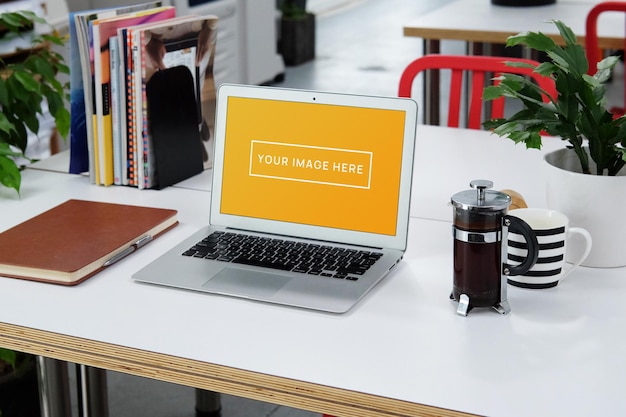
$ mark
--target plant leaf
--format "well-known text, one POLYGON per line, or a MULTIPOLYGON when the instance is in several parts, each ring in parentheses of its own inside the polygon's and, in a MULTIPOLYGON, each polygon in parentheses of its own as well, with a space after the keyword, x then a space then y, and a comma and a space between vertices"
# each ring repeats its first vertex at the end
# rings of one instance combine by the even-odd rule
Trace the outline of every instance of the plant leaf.
POLYGON ((506 42, 506 46, 513 46, 521 44, 540 51, 548 51, 554 48, 555 44, 551 38, 540 32, 523 32, 509 37, 506 42))
POLYGON ((609 56, 597 63, 596 70, 594 77, 598 82, 603 83, 607 82, 610 78, 612 71, 619 60, 619 57, 615 56, 609 56))
POLYGON ((554 63, 550 62, 543 62, 535 68, 535 72, 541 75, 546 76, 551 76, 557 69, 556 65, 554 63))
POLYGON ((7 187, 15 189, 18 194, 20 189, 21 181, 21 174, 14 160, 4 155, 0 154, 0 183, 7 187))
POLYGON ((503 91, 502 87, 498 86, 487 86, 483 91, 483 100, 487 101, 488 100, 493 100, 499 98, 503 96, 503 91))
POLYGON ((554 63, 557 66, 558 70, 568 73, 571 71, 570 66, 570 61, 565 51, 561 48, 557 46, 552 50, 546 52, 548 56, 554 63))
POLYGON ((508 121, 505 119, 496 119, 498 120, 493 120, 485 122, 485 127, 492 129, 494 133, 500 136, 506 136, 513 132, 517 130, 518 126, 518 122, 508 121))
POLYGON ((535 69, 536 65, 527 62, 511 61, 505 61, 505 65, 512 67, 521 68, 526 68, 535 69))
POLYGON ((561 36, 565 41, 568 45, 577 43, 577 39, 573 31, 566 25, 561 21, 559 20, 553 20, 552 23, 554 23, 557 27, 561 36))
POLYGON ((10 121, 4 113, 0 113, 0 132, 4 132, 8 135, 12 134, 11 133, 11 132, 15 132, 15 128, 14 124, 10 121))
POLYGON ((16 80, 23 86, 25 90, 33 92, 38 92, 40 86, 39 82, 32 77, 32 75, 27 72, 22 70, 23 71, 16 71, 13 75, 16 80))
POLYGON ((69 132, 70 128, 70 112, 64 107, 60 107, 54 115, 55 121, 56 126, 59 134, 64 138, 66 138, 69 132))
POLYGON ((33 55, 25 63, 26 67, 30 69, 32 73, 41 75, 45 81, 49 81, 54 80, 56 76, 53 64, 49 61, 40 56, 33 55))
POLYGON ((12 150, 10 146, 6 143, 4 142, 0 142, 0 156, 22 156, 22 153, 12 150))
POLYGON ((532 132, 526 140, 525 142, 527 150, 528 149, 541 149, 542 145, 542 142, 541 135, 536 132, 532 132))
POLYGON ((8 105, 9 101, 8 88, 4 79, 4 77, 0 77, 0 105, 4 106, 8 105))

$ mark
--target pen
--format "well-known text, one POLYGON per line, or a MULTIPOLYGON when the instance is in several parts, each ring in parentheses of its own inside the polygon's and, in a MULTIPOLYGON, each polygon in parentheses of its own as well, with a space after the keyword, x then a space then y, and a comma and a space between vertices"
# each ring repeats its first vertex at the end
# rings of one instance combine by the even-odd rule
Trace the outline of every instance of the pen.
POLYGON ((111 265, 115 263, 134 252, 136 250, 140 248, 148 243, 152 240, 152 235, 146 235, 133 243, 133 244, 119 253, 113 256, 102 264, 106 267, 111 265))

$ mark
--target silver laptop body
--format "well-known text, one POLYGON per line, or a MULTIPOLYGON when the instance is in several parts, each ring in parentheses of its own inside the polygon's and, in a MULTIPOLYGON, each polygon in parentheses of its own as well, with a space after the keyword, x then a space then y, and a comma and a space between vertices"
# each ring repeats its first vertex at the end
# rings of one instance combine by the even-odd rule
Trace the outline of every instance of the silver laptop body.
POLYGON ((406 250, 417 113, 417 104, 409 99, 365 96, 265 87, 224 84, 218 89, 215 128, 215 144, 209 224, 133 275, 135 281, 338 313, 346 312, 397 265, 406 250), (298 264, 301 254, 290 260, 291 249, 264 257, 265 250, 247 243, 248 251, 256 255, 253 261, 219 255, 205 256, 206 238, 214 232, 219 232, 209 239, 209 246, 223 246, 214 242, 219 237, 245 234, 245 242, 278 242, 305 248, 309 258, 322 259, 320 253, 333 253, 331 261, 314 266, 298 264), (336 257, 356 253, 365 253, 359 260, 333 264, 336 257), (276 262, 287 262, 287 266, 276 266, 276 262))

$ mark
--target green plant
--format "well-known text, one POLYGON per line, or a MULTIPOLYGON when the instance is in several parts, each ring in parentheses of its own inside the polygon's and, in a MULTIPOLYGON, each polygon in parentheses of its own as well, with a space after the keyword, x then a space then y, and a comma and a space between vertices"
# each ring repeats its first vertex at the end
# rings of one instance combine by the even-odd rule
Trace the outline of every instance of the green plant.
POLYGON ((588 63, 583 47, 579 44, 572 30, 560 21, 554 21, 566 46, 559 46, 551 38, 540 32, 525 32, 507 38, 507 46, 523 45, 546 54, 547 59, 536 67, 526 64, 508 64, 533 67, 535 72, 554 79, 558 97, 550 97, 550 103, 542 102, 542 94, 550 96, 529 79, 513 74, 504 74, 498 78, 501 84, 485 88, 483 97, 487 100, 505 97, 519 100, 524 108, 508 118, 494 119, 484 122, 483 126, 502 136, 506 136, 517 143, 524 142, 527 148, 540 148, 542 143, 541 133, 545 131, 549 135, 561 137, 577 155, 584 173, 591 173, 589 158, 595 162, 597 175, 616 175, 626 163, 626 118, 613 115, 606 108, 606 83, 619 58, 613 55, 598 62, 596 74, 588 75, 588 63))
MULTIPOLYGON (((54 118, 58 132, 64 139, 69 131, 70 117, 66 105, 68 101, 67 83, 62 83, 56 78, 59 73, 69 74, 69 68, 65 65, 63 57, 49 48, 50 44, 64 45, 64 39, 53 33, 34 36, 32 47, 24 58, 10 60, 0 58, 0 183, 19 192, 21 183, 21 172, 16 162, 16 158, 26 158, 24 154, 28 143, 28 131, 38 134, 39 128, 38 115, 42 115, 42 102, 47 102, 49 112, 54 118)), ((29 11, 0 13, 0 24, 9 35, 18 36, 33 26, 33 22, 46 24, 46 20, 29 11)))
POLYGON ((304 19, 307 13, 306 10, 306 0, 279 0, 279 8, 282 14, 283 18, 290 19, 304 19))

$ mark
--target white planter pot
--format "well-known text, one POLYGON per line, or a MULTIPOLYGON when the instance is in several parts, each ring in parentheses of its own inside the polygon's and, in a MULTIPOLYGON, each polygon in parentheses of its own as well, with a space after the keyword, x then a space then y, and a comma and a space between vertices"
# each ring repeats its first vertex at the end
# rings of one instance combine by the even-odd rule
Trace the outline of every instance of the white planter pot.
MULTIPOLYGON (((563 148, 544 155, 548 207, 566 214, 570 220, 570 225, 588 229, 593 241, 591 252, 582 265, 592 267, 618 267, 626 265, 626 227, 623 214, 626 209, 626 169, 622 169, 618 175, 613 177, 582 174, 578 159, 573 150, 563 148)), ((576 259, 584 248, 584 243, 572 238, 568 259, 576 259)))

